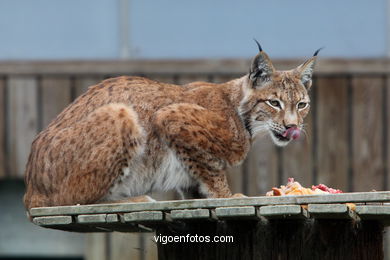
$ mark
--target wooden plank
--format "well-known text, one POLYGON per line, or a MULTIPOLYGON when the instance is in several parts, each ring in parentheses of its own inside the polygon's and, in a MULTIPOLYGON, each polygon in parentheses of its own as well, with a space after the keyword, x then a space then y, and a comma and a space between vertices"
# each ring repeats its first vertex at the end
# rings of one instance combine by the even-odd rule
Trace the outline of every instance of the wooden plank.
POLYGON ((190 209, 187 209, 183 210, 172 210, 170 213, 171 218, 174 220, 193 219, 209 219, 213 217, 209 209, 196 209, 188 210, 190 209))
MULTIPOLYGON (((116 75, 147 74, 147 73, 162 74, 170 73, 183 74, 206 74, 212 72, 218 74, 225 75, 238 74, 243 75, 248 73, 251 59, 246 58, 244 59, 213 59, 191 60, 139 60, 123 61, 117 60, 95 61, 6 61, 0 62, 0 74, 14 75, 35 75, 39 74, 54 75, 107 75, 111 74, 116 75)), ((390 73, 390 61, 382 58, 358 59, 329 59, 320 57, 317 63, 315 70, 317 74, 348 74, 352 73, 367 74, 390 73)), ((302 63, 303 59, 272 59, 273 64, 278 70, 291 69, 302 63)))
POLYGON ((257 215, 256 208, 252 206, 244 206, 240 207, 226 207, 216 208, 215 211, 217 217, 220 218, 235 218, 252 217, 257 217, 257 215))
POLYGON ((241 163, 241 165, 229 168, 226 173, 227 178, 231 192, 234 194, 239 193, 244 193, 246 196, 247 194, 248 193, 244 190, 243 183, 244 179, 243 172, 243 166, 241 163))
POLYGON ((76 219, 77 223, 85 223, 89 224, 100 223, 106 223, 107 214, 89 214, 87 215, 78 215, 76 219))
POLYGON ((63 77, 44 76, 41 81, 41 88, 42 120, 42 128, 45 128, 71 101, 71 82, 69 78, 63 77))
POLYGON ((44 226, 46 227, 56 225, 67 225, 72 223, 72 217, 70 216, 49 216, 45 217, 36 217, 33 219, 33 223, 40 226, 44 226))
POLYGON ((332 77, 330 78, 318 78, 317 86, 317 116, 316 120, 317 124, 317 135, 318 139, 317 152, 318 172, 317 174, 319 183, 323 183, 330 186, 344 190, 348 189, 348 113, 348 92, 347 94, 348 80, 344 77, 332 77))
POLYGON ((142 211, 138 212, 126 213, 121 216, 121 220, 126 223, 127 222, 147 222, 152 221, 152 222, 156 221, 160 221, 164 220, 164 216, 163 212, 159 211, 142 211))
MULTIPOLYGON (((98 221, 93 222, 92 219, 87 220, 83 223, 75 223, 72 218, 72 216, 48 216, 46 217, 39 217, 33 218, 33 223, 40 226, 48 228, 56 229, 65 231, 78 232, 110 232, 116 230, 116 226, 111 224, 110 226, 99 224, 98 221)), ((132 232, 142 232, 142 230, 137 228, 133 228, 129 227, 128 230, 132 232)))
POLYGON ((109 249, 110 247, 110 258, 106 260, 112 259, 119 260, 128 260, 130 259, 139 260, 143 258, 141 258, 142 250, 140 242, 140 234, 136 233, 121 233, 115 232, 110 234, 109 249))
POLYGON ((93 227, 102 231, 110 232, 114 231, 125 232, 142 232, 145 230, 137 226, 137 225, 121 223, 120 219, 117 214, 87 214, 81 215, 76 216, 76 223, 86 225, 89 227, 93 227))
POLYGON ((359 215, 360 216, 365 219, 379 219, 384 218, 389 219, 390 215, 390 206, 388 205, 357 205, 355 210, 359 215))
POLYGON ((245 187, 244 192, 249 196, 256 196, 263 195, 273 187, 276 187, 280 185, 278 182, 278 164, 277 149, 275 145, 268 135, 261 138, 254 143, 247 158, 244 163, 243 168, 244 182, 243 186, 245 187))
POLYGON ((152 233, 144 233, 142 234, 143 244, 142 259, 147 260, 154 260, 158 259, 157 252, 157 244, 154 239, 155 234, 154 232, 152 233))
MULTIPOLYGON (((192 74, 196 73, 204 74, 213 71, 221 74, 242 73, 248 73, 250 59, 220 60, 216 60, 163 60, 131 61, 122 61, 118 60, 112 61, 51 61, 23 62, 12 61, 8 62, 0 62, 0 74, 17 75, 45 74, 60 75, 66 74, 79 75, 122 75, 145 74, 149 73, 158 74, 192 74)), ((297 61, 295 65, 300 64, 297 61)))
POLYGON ((86 260, 109 260, 107 256, 108 256, 109 249, 108 249, 106 241, 108 233, 89 233, 91 234, 86 234, 85 254, 84 256, 86 260))
POLYGON ((8 78, 7 100, 8 98, 7 111, 8 114, 7 121, 7 152, 9 155, 8 164, 9 162, 8 169, 11 176, 20 178, 23 176, 25 168, 30 151, 31 144, 37 132, 38 126, 38 115, 37 80, 33 77, 15 77, 17 76, 8 78))
POLYGON ((384 166, 382 160, 382 133, 383 127, 382 112, 382 93, 383 79, 380 77, 359 77, 353 79, 353 102, 352 106, 353 110, 353 115, 352 119, 353 123, 353 159, 353 186, 355 191, 362 191, 381 190, 383 186, 383 172, 384 166))
MULTIPOLYGON (((390 110, 389 112, 390 106, 390 78, 388 75, 386 78, 384 93, 386 95, 385 99, 385 103, 383 105, 383 110, 385 118, 384 127, 384 136, 385 134, 387 140, 383 140, 386 141, 383 157, 384 155, 385 167, 384 190, 389 190, 390 188, 390 110)), ((390 241, 390 232, 388 233, 387 233, 389 237, 389 243, 390 241)), ((390 257, 390 245, 389 247, 389 259, 390 257)))
POLYGON ((322 219, 348 219, 359 220, 359 218, 354 211, 350 210, 347 206, 346 204, 309 204, 308 207, 308 211, 310 215, 311 216, 315 218, 322 219))
POLYGON ((260 207, 259 212, 260 215, 266 218, 271 219, 277 219, 281 218, 286 219, 286 218, 301 219, 305 219, 309 217, 309 215, 305 209, 304 209, 299 205, 278 205, 274 206, 266 206, 260 207))
MULTIPOLYGON (((386 164, 386 168, 384 169, 385 173, 384 186, 384 190, 389 190, 390 188, 390 171, 389 173, 390 167, 390 110, 389 112, 390 106, 390 78, 387 74, 386 79, 386 83, 384 91, 386 96, 385 97, 385 101, 383 109, 384 114, 385 118, 384 130, 385 132, 384 133, 387 139, 386 142, 383 156, 386 164)), ((385 229, 384 240, 384 245, 385 259, 390 259, 390 227, 386 227, 385 229)))
POLYGON ((118 215, 116 214, 107 214, 106 217, 106 222, 109 223, 115 223, 120 222, 120 219, 118 215))
MULTIPOLYGON (((364 220, 377 220, 381 222, 384 226, 389 228, 390 226, 390 205, 357 205, 355 210, 358 215, 364 220)), ((385 241, 386 241, 390 238, 387 236, 385 236, 385 241)), ((390 250, 387 248, 385 248, 385 250, 390 250)))
POLYGON ((390 233, 389 235, 390 229, 390 225, 386 225, 388 226, 385 226, 384 231, 383 246, 384 244, 384 259, 390 259, 390 233))
POLYGON ((284 204, 311 204, 322 203, 326 204, 331 203, 344 203, 375 202, 390 202, 390 192, 364 192, 362 193, 347 193, 324 195, 283 196, 269 197, 264 196, 260 197, 235 198, 223 199, 206 199, 190 200, 168 201, 141 203, 129 203, 103 204, 72 206, 44 207, 31 209, 29 214, 33 217, 41 216, 62 215, 92 214, 107 213, 133 212, 138 211, 161 211, 181 209, 209 208, 224 207, 249 206, 279 205, 284 204))
POLYGON ((0 131, 0 179, 2 179, 6 177, 6 156, 5 145, 6 147, 5 141, 6 143, 5 135, 6 121, 5 123, 6 104, 5 106, 6 98, 5 96, 6 92, 6 80, 1 78, 0 81, 0 131))

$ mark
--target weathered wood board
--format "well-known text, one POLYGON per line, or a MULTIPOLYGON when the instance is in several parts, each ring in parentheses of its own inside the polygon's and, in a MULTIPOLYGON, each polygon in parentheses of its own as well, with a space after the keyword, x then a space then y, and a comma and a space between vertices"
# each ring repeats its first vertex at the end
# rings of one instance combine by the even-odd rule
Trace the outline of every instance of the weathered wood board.
POLYGON ((316 129, 317 141, 317 156, 316 160, 318 164, 317 171, 318 183, 324 183, 332 187, 336 187, 345 191, 349 189, 348 180, 348 139, 348 111, 348 79, 344 77, 333 77, 331 78, 319 78, 316 85, 317 89, 316 104, 317 108, 316 121, 317 125, 316 129))
POLYGON ((4 78, 0 78, 0 179, 2 179, 6 177, 6 156, 7 156, 5 148, 6 128, 6 121, 5 123, 6 115, 6 103, 5 105, 6 99, 6 82, 4 78))
POLYGON ((352 144, 353 150, 353 186, 355 191, 383 190, 383 171, 384 165, 382 161, 383 134, 382 121, 382 87, 384 83, 382 77, 355 77, 353 80, 353 116, 352 120, 353 134, 352 144))
MULTIPOLYGON (((375 203, 380 202, 382 203, 390 201, 390 192, 370 192, 366 193, 347 193, 324 195, 283 196, 279 197, 253 197, 241 198, 219 199, 205 199, 187 200, 165 201, 141 203, 126 203, 104 204, 69 206, 50 207, 34 208, 29 211, 32 217, 50 216, 67 215, 101 214, 126 213, 122 216, 124 221, 141 221, 143 218, 146 222, 150 216, 152 218, 148 220, 166 220, 159 212, 164 211, 194 209, 208 209, 230 207, 259 207, 273 205, 294 205, 317 204, 363 203, 375 203)), ((388 208, 388 205, 383 206, 388 208)))
POLYGON ((40 99, 42 108, 41 119, 41 129, 46 127, 71 101, 71 82, 69 78, 65 77, 52 77, 43 77, 40 84, 41 90, 41 95, 40 99))
POLYGON ((37 133, 38 129, 38 88, 37 79, 33 77, 23 77, 15 76, 8 79, 7 97, 8 101, 7 106, 7 131, 8 135, 7 140, 8 167, 9 174, 13 177, 23 177, 25 168, 30 151, 31 144, 37 133))

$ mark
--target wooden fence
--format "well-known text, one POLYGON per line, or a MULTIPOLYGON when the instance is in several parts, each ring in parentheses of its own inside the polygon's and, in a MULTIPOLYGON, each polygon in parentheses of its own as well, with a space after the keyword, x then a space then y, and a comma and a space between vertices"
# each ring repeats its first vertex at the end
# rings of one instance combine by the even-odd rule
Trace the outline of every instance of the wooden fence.
MULTIPOLYGON (((388 190, 390 181, 388 175, 389 161, 389 129, 390 113, 388 113, 390 96, 389 84, 390 60, 322 60, 318 63, 311 93, 312 103, 311 112, 307 119, 307 137, 290 144, 285 148, 276 148, 268 138, 263 138, 255 144, 246 161, 240 166, 230 171, 229 178, 233 192, 242 192, 248 195, 262 195, 272 187, 285 183, 288 177, 293 177, 306 186, 322 183, 347 191, 388 190)), ((120 75, 139 75, 166 82, 181 84, 201 80, 215 82, 222 82, 245 74, 249 67, 248 60, 228 60, 208 61, 145 61, 57 62, 0 62, 0 105, 3 109, 0 114, 0 179, 22 178, 31 143, 36 134, 42 129, 68 104, 90 86, 105 78, 120 75)), ((274 63, 278 69, 293 68, 303 61, 291 60, 279 60, 274 63)), ((106 245, 118 243, 118 236, 101 235, 90 239, 104 239, 106 245)), ((135 235, 132 239, 142 248, 150 247, 146 239, 135 235)), ((108 250, 110 254, 114 258, 116 250, 108 250)))

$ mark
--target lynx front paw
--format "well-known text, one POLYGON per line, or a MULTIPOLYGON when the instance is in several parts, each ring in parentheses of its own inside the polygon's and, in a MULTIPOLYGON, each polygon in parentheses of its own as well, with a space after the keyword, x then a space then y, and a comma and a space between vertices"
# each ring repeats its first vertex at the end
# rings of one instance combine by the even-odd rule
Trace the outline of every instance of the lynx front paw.
POLYGON ((120 200, 110 201, 102 201, 98 203, 131 203, 148 202, 155 202, 157 201, 147 195, 143 195, 143 196, 132 197, 120 200))
POLYGON ((243 198, 248 196, 243 195, 245 194, 240 193, 236 193, 232 195, 231 198, 243 198))
POLYGON ((134 202, 156 202, 156 200, 155 200, 149 196, 147 195, 143 195, 145 196, 134 197, 129 200, 129 201, 134 202))

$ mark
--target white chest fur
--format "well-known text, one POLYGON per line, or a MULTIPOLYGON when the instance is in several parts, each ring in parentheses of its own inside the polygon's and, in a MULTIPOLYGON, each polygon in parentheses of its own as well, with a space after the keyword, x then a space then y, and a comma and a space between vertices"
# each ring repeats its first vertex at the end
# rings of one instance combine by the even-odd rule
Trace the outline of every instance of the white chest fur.
POLYGON ((107 195, 103 200, 106 201, 120 200, 131 197, 143 195, 149 192, 156 191, 165 191, 190 187, 194 181, 192 177, 185 171, 181 162, 177 159, 176 155, 172 150, 168 150, 160 165, 157 169, 151 169, 145 166, 142 162, 142 160, 135 160, 131 162, 129 167, 122 169, 123 173, 118 179, 107 195))
POLYGON ((171 150, 169 150, 167 155, 162 162, 158 170, 155 175, 155 180, 153 184, 153 191, 166 191, 179 188, 185 188, 191 186, 193 179, 189 175, 184 169, 182 164, 177 158, 176 154, 171 150))

